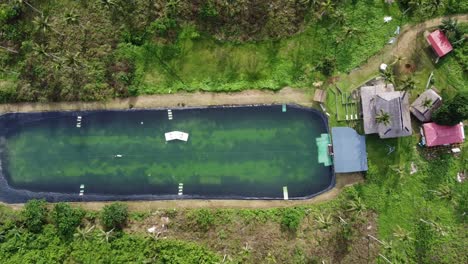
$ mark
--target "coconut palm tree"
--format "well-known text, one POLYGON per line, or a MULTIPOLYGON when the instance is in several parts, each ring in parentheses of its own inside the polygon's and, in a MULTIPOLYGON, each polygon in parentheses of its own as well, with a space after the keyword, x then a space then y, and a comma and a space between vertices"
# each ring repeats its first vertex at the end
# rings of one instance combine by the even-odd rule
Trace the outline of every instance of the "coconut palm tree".
POLYGON ((79 23, 79 15, 73 10, 71 10, 66 13, 65 14, 64 19, 66 23, 66 24, 71 25, 78 25, 79 23))
POLYGON ((346 211, 351 212, 353 212, 359 215, 363 214, 364 212, 367 208, 366 206, 360 197, 356 197, 356 198, 352 200, 347 204, 347 208, 346 211))
POLYGON ((394 84, 394 77, 393 73, 391 69, 388 69, 391 67, 388 67, 385 71, 381 71, 380 74, 381 76, 384 80, 386 86, 386 88, 389 83, 394 84))
POLYGON ((401 80, 401 84, 400 88, 403 92, 404 90, 404 96, 405 96, 407 92, 414 90, 416 87, 416 83, 412 77, 410 76, 409 76, 405 79, 401 80))
POLYGON ((315 220, 319 226, 320 229, 325 229, 325 230, 329 229, 332 225, 333 224, 333 220, 330 214, 325 215, 322 213, 320 213, 316 218, 315 220))
POLYGON ((447 229, 440 224, 436 222, 429 220, 425 220, 427 219, 420 218, 419 220, 424 223, 432 227, 438 233, 443 236, 446 236, 448 233, 444 230, 447 229))
POLYGON ((411 232, 406 230, 402 228, 398 225, 397 226, 393 233, 393 236, 397 238, 401 241, 409 241, 407 242, 414 240, 413 236, 412 238, 411 236, 411 232))
POLYGON ((64 61, 65 65, 70 66, 68 67, 74 68, 78 67, 82 65, 80 60, 79 57, 81 53, 80 52, 72 53, 68 53, 68 51, 64 57, 64 61))
POLYGON ((461 32, 458 24, 458 20, 450 18, 446 19, 444 19, 443 18, 442 23, 439 27, 439 29, 445 33, 448 39, 452 41, 459 35, 461 35, 461 32))
POLYGON ((455 203, 456 199, 456 195, 452 189, 448 185, 444 184, 442 184, 435 190, 431 190, 439 199, 443 199, 448 201, 452 203, 455 203))
POLYGON ((428 109, 432 106, 433 102, 432 99, 426 97, 421 103, 421 107, 423 107, 427 109, 428 109))
POLYGON ((318 17, 320 20, 325 17, 332 17, 336 11, 335 6, 335 4, 330 0, 322 0, 320 3, 320 9, 319 7, 318 17))
POLYGON ((48 31, 52 31, 58 34, 59 35, 63 36, 63 34, 54 29, 51 25, 50 20, 49 22, 49 17, 42 14, 41 15, 34 18, 33 23, 35 26, 36 30, 41 32, 45 35, 48 31))
POLYGON ((41 14, 41 15, 34 18, 33 23, 34 24, 37 31, 42 31, 44 34, 48 32, 51 28, 50 22, 49 21, 49 17, 41 14))
POLYGON ((78 227, 75 234, 74 233, 74 237, 80 240, 84 240, 83 241, 88 239, 92 231, 94 230, 95 226, 93 225, 94 226, 82 228, 78 227))
POLYGON ((114 228, 108 231, 107 232, 101 229, 98 230, 100 230, 99 237, 101 237, 102 241, 106 241, 108 244, 109 240, 113 237, 113 234, 114 228))
POLYGON ((109 9, 113 8, 117 6, 116 2, 113 0, 100 0, 101 5, 108 9, 109 9))
POLYGON ((388 126, 389 125, 391 121, 390 119, 391 117, 389 113, 385 112, 381 109, 379 114, 375 117, 375 119, 378 124, 382 124, 386 126, 388 126))
POLYGON ((47 45, 39 44, 34 43, 33 48, 33 50, 35 55, 43 57, 43 56, 51 58, 57 61, 61 61, 61 59, 57 56, 52 53, 50 53, 47 51, 48 47, 47 45))
POLYGON ((429 0, 429 1, 425 3, 424 10, 429 12, 431 16, 435 14, 440 8, 444 6, 444 4, 442 0, 429 0))
POLYGON ((405 57, 401 55, 392 55, 396 58, 395 59, 390 65, 396 65, 400 66, 401 62, 407 59, 405 58, 407 57, 405 57))

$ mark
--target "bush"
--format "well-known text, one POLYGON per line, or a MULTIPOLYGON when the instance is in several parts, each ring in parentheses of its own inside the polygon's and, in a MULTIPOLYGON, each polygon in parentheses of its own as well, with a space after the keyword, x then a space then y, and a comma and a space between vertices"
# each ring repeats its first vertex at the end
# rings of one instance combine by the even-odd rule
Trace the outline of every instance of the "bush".
POLYGON ((328 57, 326 57, 323 61, 319 63, 318 68, 321 72, 323 74, 326 76, 331 76, 335 70, 336 68, 336 60, 332 58, 328 57))
POLYGON ((463 121, 463 120, 468 119, 468 104, 465 102, 468 102, 468 93, 461 93, 457 95, 452 99, 446 102, 438 109, 434 112, 432 117, 434 122, 440 125, 446 125, 451 126, 463 121))
POLYGON ((198 209, 200 210, 196 210, 189 215, 189 217, 195 224, 200 230, 205 232, 209 230, 215 223, 215 219, 213 214, 210 210, 206 209, 198 209))
POLYGON ((69 205, 65 203, 59 203, 55 205, 51 215, 52 220, 60 236, 64 239, 68 239, 72 238, 76 228, 80 225, 83 217, 84 217, 85 213, 82 209, 78 208, 74 208, 69 205))
POLYGON ((46 222, 48 211, 46 206, 46 202, 43 200, 30 200, 25 204, 24 208, 21 213, 24 223, 26 227, 30 232, 37 233, 41 232, 43 226, 46 222))
POLYGON ((124 204, 120 203, 113 203, 109 205, 106 205, 101 213, 100 218, 100 222, 103 227, 107 230, 115 229, 117 230, 121 230, 126 224, 129 215, 128 211, 128 207, 124 204))
POLYGON ((283 210, 282 214, 281 223, 281 227, 285 230, 295 233, 296 233, 300 226, 303 216, 303 214, 299 209, 295 208, 288 208, 283 210))

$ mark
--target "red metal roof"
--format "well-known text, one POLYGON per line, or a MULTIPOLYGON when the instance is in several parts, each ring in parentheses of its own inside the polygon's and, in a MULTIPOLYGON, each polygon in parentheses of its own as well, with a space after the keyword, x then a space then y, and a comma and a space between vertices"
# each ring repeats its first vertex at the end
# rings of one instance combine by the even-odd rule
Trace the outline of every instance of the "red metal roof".
POLYGON ((464 140, 464 133, 463 126, 461 123, 454 126, 446 126, 438 125, 433 122, 431 123, 426 123, 423 125, 425 138, 426 138, 426 145, 430 147, 435 146, 458 143, 462 143, 464 140))
POLYGON ((454 49, 445 35, 441 30, 437 30, 433 32, 427 37, 427 39, 439 57, 442 57, 454 49))

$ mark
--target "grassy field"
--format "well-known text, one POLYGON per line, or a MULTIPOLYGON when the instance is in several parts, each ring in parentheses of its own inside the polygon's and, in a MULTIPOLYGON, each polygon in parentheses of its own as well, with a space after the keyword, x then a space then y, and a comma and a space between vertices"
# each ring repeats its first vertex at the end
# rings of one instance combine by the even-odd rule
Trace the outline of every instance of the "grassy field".
POLYGON ((356 5, 346 4, 340 9, 346 18, 346 22, 334 20, 327 22, 315 22, 308 24, 302 32, 292 37, 284 39, 246 43, 229 43, 218 41, 212 37, 197 31, 194 27, 185 26, 173 45, 165 46, 149 43, 139 47, 124 45, 120 46, 119 51, 137 59, 136 65, 138 74, 141 78, 136 87, 138 93, 165 93, 183 90, 234 91, 246 89, 279 89, 285 86, 290 86, 304 88, 311 87, 312 83, 326 78, 320 71, 320 65, 326 57, 335 62, 338 72, 347 72, 365 62, 367 58, 381 49, 392 35, 400 21, 401 14, 396 4, 388 8, 378 1, 371 5, 360 1, 356 5), (383 16, 395 17, 390 23, 383 23, 383 16))

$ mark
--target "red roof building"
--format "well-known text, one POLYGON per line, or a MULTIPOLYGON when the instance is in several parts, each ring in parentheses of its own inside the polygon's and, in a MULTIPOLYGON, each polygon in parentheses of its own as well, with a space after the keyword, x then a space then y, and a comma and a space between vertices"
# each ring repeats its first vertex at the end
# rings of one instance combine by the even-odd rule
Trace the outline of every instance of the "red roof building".
POLYGON ((445 35, 441 30, 437 30, 433 32, 427 37, 428 41, 438 56, 438 57, 442 57, 446 55, 448 53, 453 50, 453 48, 451 44, 445 35))
POLYGON ((461 123, 454 126, 445 126, 439 125, 433 122, 429 123, 425 123, 423 126, 425 139, 426 141, 426 146, 430 147, 444 145, 448 145, 458 143, 462 143, 465 137, 464 132, 463 124, 461 123))

